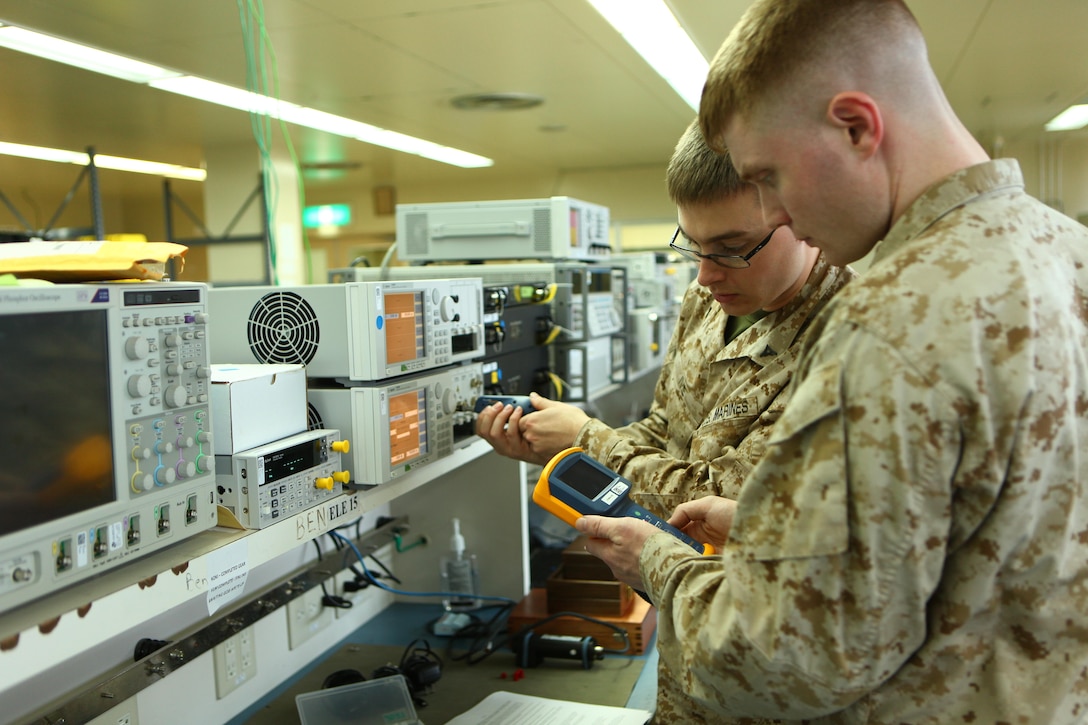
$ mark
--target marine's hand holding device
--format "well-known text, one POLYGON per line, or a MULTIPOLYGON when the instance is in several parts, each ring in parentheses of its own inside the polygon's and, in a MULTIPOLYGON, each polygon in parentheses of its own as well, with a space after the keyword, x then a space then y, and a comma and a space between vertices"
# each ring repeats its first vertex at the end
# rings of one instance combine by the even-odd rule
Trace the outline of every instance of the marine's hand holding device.
POLYGON ((497 402, 501 402, 504 406, 508 404, 515 408, 521 407, 524 416, 535 411, 529 396, 521 395, 505 396, 507 395, 482 395, 477 398, 474 409, 477 414, 497 402))
POLYGON ((712 545, 696 541, 675 527, 637 505, 627 497, 632 483, 584 453, 581 447, 572 447, 560 452, 550 460, 540 475, 533 494, 534 502, 572 526, 582 515, 598 515, 612 517, 631 517, 646 521, 678 538, 701 554, 708 555, 715 553, 712 545))

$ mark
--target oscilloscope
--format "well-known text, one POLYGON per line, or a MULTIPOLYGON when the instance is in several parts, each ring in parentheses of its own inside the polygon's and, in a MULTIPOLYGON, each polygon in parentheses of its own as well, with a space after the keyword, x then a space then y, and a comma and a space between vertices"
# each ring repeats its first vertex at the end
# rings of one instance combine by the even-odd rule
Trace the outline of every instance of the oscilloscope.
POLYGON ((303 363, 308 378, 332 378, 347 384, 382 380, 478 358, 484 354, 482 285, 480 279, 467 278, 328 284, 291 287, 245 287, 210 289, 209 307, 217 322, 210 332, 213 363, 303 363))
POLYGON ((481 363, 469 363, 373 385, 332 388, 308 388, 307 397, 311 412, 311 426, 338 429, 353 443, 348 466, 355 487, 366 487, 389 482, 415 469, 447 456, 462 444, 471 441, 475 436, 473 407, 482 387, 481 363))
POLYGON ((0 411, 0 555, 0 611, 15 607, 206 530, 216 523, 209 387, 206 286, 194 283, 145 283, 141 284, 58 285, 49 287, 0 287, 0 411))

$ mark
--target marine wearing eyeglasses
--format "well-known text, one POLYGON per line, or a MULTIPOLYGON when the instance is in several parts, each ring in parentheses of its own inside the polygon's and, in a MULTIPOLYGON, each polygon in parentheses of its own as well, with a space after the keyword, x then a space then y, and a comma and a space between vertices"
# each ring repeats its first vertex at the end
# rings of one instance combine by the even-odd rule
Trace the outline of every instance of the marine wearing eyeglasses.
POLYGON ((727 246, 726 251, 718 252, 703 252, 699 243, 684 236, 687 241, 687 246, 683 246, 676 241, 682 234, 682 229, 678 226, 669 245, 672 249, 689 260, 700 262, 705 259, 711 261, 720 266, 733 269, 741 269, 749 267, 751 258, 763 248, 771 239, 777 229, 772 229, 756 246, 746 253, 742 253, 745 246, 738 247, 734 253, 730 253, 727 246))
MULTIPOLYGON (((848 270, 828 265, 817 250, 794 238, 787 227, 769 229, 763 220, 755 188, 741 182, 728 159, 711 151, 694 125, 681 137, 666 173, 667 190, 677 206, 680 228, 672 240, 673 248, 699 265, 698 276, 686 292, 647 418, 616 430, 573 406, 534 396, 535 413, 522 418, 519 409, 497 407, 481 412, 476 429, 501 454, 533 462, 543 462, 562 449, 576 444, 633 482, 635 500, 653 511, 668 515, 679 503, 712 493, 735 498, 744 478, 765 449, 769 435, 784 406, 803 335, 817 312, 853 275, 848 270)), ((685 722, 686 696, 672 673, 660 671, 657 722, 685 722)))

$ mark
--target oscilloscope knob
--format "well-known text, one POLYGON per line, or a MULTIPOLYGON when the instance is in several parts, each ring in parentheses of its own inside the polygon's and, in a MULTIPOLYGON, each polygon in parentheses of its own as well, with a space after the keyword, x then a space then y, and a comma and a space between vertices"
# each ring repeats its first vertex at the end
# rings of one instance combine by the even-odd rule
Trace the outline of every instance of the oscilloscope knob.
POLYGON ((197 456, 196 461, 196 472, 203 473, 207 473, 211 469, 206 467, 206 459, 211 457, 202 454, 197 456))
POLYGON ((167 406, 176 408, 185 405, 187 401, 187 392, 181 385, 171 385, 166 390, 164 398, 167 406))
POLYGON ((135 398, 143 397, 149 394, 151 390, 151 382, 149 378, 143 375, 134 375, 128 378, 127 388, 130 395, 135 398))
POLYGON ((173 467, 161 466, 155 470, 154 476, 156 484, 161 486, 173 483, 177 477, 176 473, 173 467))
POLYGON ((183 479, 192 477, 196 472, 196 466, 194 462, 181 460, 176 465, 175 469, 178 478, 183 479))
POLYGON ((125 345, 125 353, 128 358, 132 360, 138 360, 147 356, 150 351, 149 344, 146 338, 140 337, 133 337, 126 340, 125 345))
POLYGON ((150 490, 154 484, 152 476, 150 474, 143 472, 137 472, 133 477, 131 483, 133 490, 138 491, 136 492, 150 490))

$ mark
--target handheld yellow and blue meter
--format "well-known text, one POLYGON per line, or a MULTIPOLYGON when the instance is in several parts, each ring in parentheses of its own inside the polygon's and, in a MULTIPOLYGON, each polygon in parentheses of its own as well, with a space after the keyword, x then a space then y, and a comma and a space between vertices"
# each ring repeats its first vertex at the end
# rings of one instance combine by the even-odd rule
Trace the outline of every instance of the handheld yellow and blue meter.
POLYGON ((627 497, 632 485, 629 481, 584 453, 581 447, 572 447, 558 453, 547 464, 539 477, 533 493, 533 501, 571 526, 583 515, 598 515, 612 517, 630 517, 646 521, 678 538, 702 555, 714 554, 714 547, 708 543, 700 543, 665 521, 634 503, 627 497))

